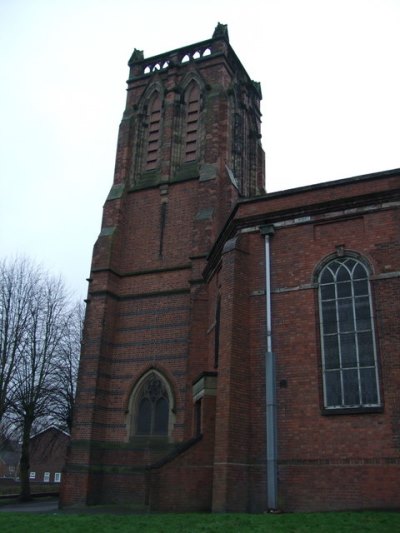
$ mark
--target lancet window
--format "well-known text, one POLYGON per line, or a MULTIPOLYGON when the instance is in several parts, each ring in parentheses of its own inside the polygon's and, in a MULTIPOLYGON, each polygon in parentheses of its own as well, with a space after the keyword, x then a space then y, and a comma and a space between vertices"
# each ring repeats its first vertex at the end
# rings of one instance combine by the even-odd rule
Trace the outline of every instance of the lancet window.
POLYGON ((186 111, 185 134, 184 162, 188 162, 196 160, 198 156, 198 141, 200 109, 200 90, 198 86, 194 81, 189 86, 186 92, 186 111))
POLYGON ((160 152, 161 130, 161 120, 162 104, 160 94, 157 92, 153 97, 150 102, 148 110, 148 126, 147 149, 145 165, 145 170, 153 170, 159 165, 160 152))
POLYGON ((170 389, 167 383, 158 372, 152 371, 143 378, 133 392, 131 403, 131 415, 133 418, 131 422, 131 433, 135 436, 166 436, 169 434, 172 396, 170 389))
POLYGON ((325 265, 319 275, 319 292, 324 398, 325 409, 356 408, 379 406, 380 402, 378 379, 378 371, 372 305, 368 270, 362 262, 352 257, 338 257, 325 265))

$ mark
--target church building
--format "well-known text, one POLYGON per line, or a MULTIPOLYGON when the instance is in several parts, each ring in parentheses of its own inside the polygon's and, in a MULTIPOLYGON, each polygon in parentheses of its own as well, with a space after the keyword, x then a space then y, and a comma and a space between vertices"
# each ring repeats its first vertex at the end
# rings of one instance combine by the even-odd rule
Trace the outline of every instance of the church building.
POLYGON ((261 143, 261 85, 252 81, 229 43, 227 27, 218 23, 213 38, 146 59, 136 48, 129 62, 126 106, 120 127, 113 184, 104 205, 102 227, 93 252, 71 444, 61 490, 61 506, 125 503, 138 510, 235 512, 298 511, 400 507, 400 169, 270 193, 264 190, 264 154, 261 143))

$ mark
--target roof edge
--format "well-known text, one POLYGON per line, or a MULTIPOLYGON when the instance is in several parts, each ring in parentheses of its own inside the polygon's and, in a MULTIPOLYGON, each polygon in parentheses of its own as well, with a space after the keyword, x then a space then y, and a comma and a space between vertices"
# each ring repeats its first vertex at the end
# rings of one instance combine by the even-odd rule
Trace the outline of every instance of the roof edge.
POLYGON ((362 181, 368 181, 381 178, 379 177, 389 177, 397 175, 400 175, 400 168, 354 176, 347 178, 341 178, 333 180, 321 182, 309 185, 302 186, 276 191, 259 196, 239 200, 237 205, 245 203, 261 201, 262 200, 286 196, 332 187, 340 186, 355 183, 362 181))

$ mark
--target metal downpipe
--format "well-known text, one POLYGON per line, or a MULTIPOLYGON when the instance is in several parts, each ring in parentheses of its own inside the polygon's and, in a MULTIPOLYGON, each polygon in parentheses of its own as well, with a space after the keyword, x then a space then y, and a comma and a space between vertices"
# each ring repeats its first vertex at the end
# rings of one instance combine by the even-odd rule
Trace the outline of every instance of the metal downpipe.
POLYGON ((272 348, 272 331, 271 298, 270 237, 274 234, 274 229, 273 225, 260 226, 260 232, 264 236, 265 246, 265 287, 266 335, 265 372, 266 402, 266 460, 267 482, 267 507, 268 511, 276 511, 278 507, 277 499, 277 420, 275 362, 275 357, 272 348))

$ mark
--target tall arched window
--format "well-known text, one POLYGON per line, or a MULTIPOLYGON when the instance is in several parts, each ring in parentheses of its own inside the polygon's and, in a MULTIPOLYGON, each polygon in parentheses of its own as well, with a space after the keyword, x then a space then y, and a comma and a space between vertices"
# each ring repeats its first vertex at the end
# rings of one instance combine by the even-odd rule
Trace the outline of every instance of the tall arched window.
POLYGON ((352 257, 339 257, 326 264, 319 275, 319 293, 324 393, 324 404, 326 409, 376 407, 380 405, 377 362, 371 299, 368 271, 363 263, 352 257))
POLYGON ((131 402, 131 406, 130 410, 133 417, 131 424, 131 433, 136 436, 166 436, 169 434, 172 397, 171 392, 166 382, 157 371, 151 371, 141 380, 133 392, 131 402))
POLYGON ((148 110, 148 126, 147 149, 145 164, 145 170, 151 170, 156 168, 159 162, 161 127, 161 109, 162 105, 161 98, 158 92, 153 97, 150 102, 148 110))
POLYGON ((198 156, 198 134, 200 110, 200 91, 197 83, 192 82, 189 86, 186 92, 186 113, 185 136, 185 144, 184 161, 188 162, 196 160, 198 156))

